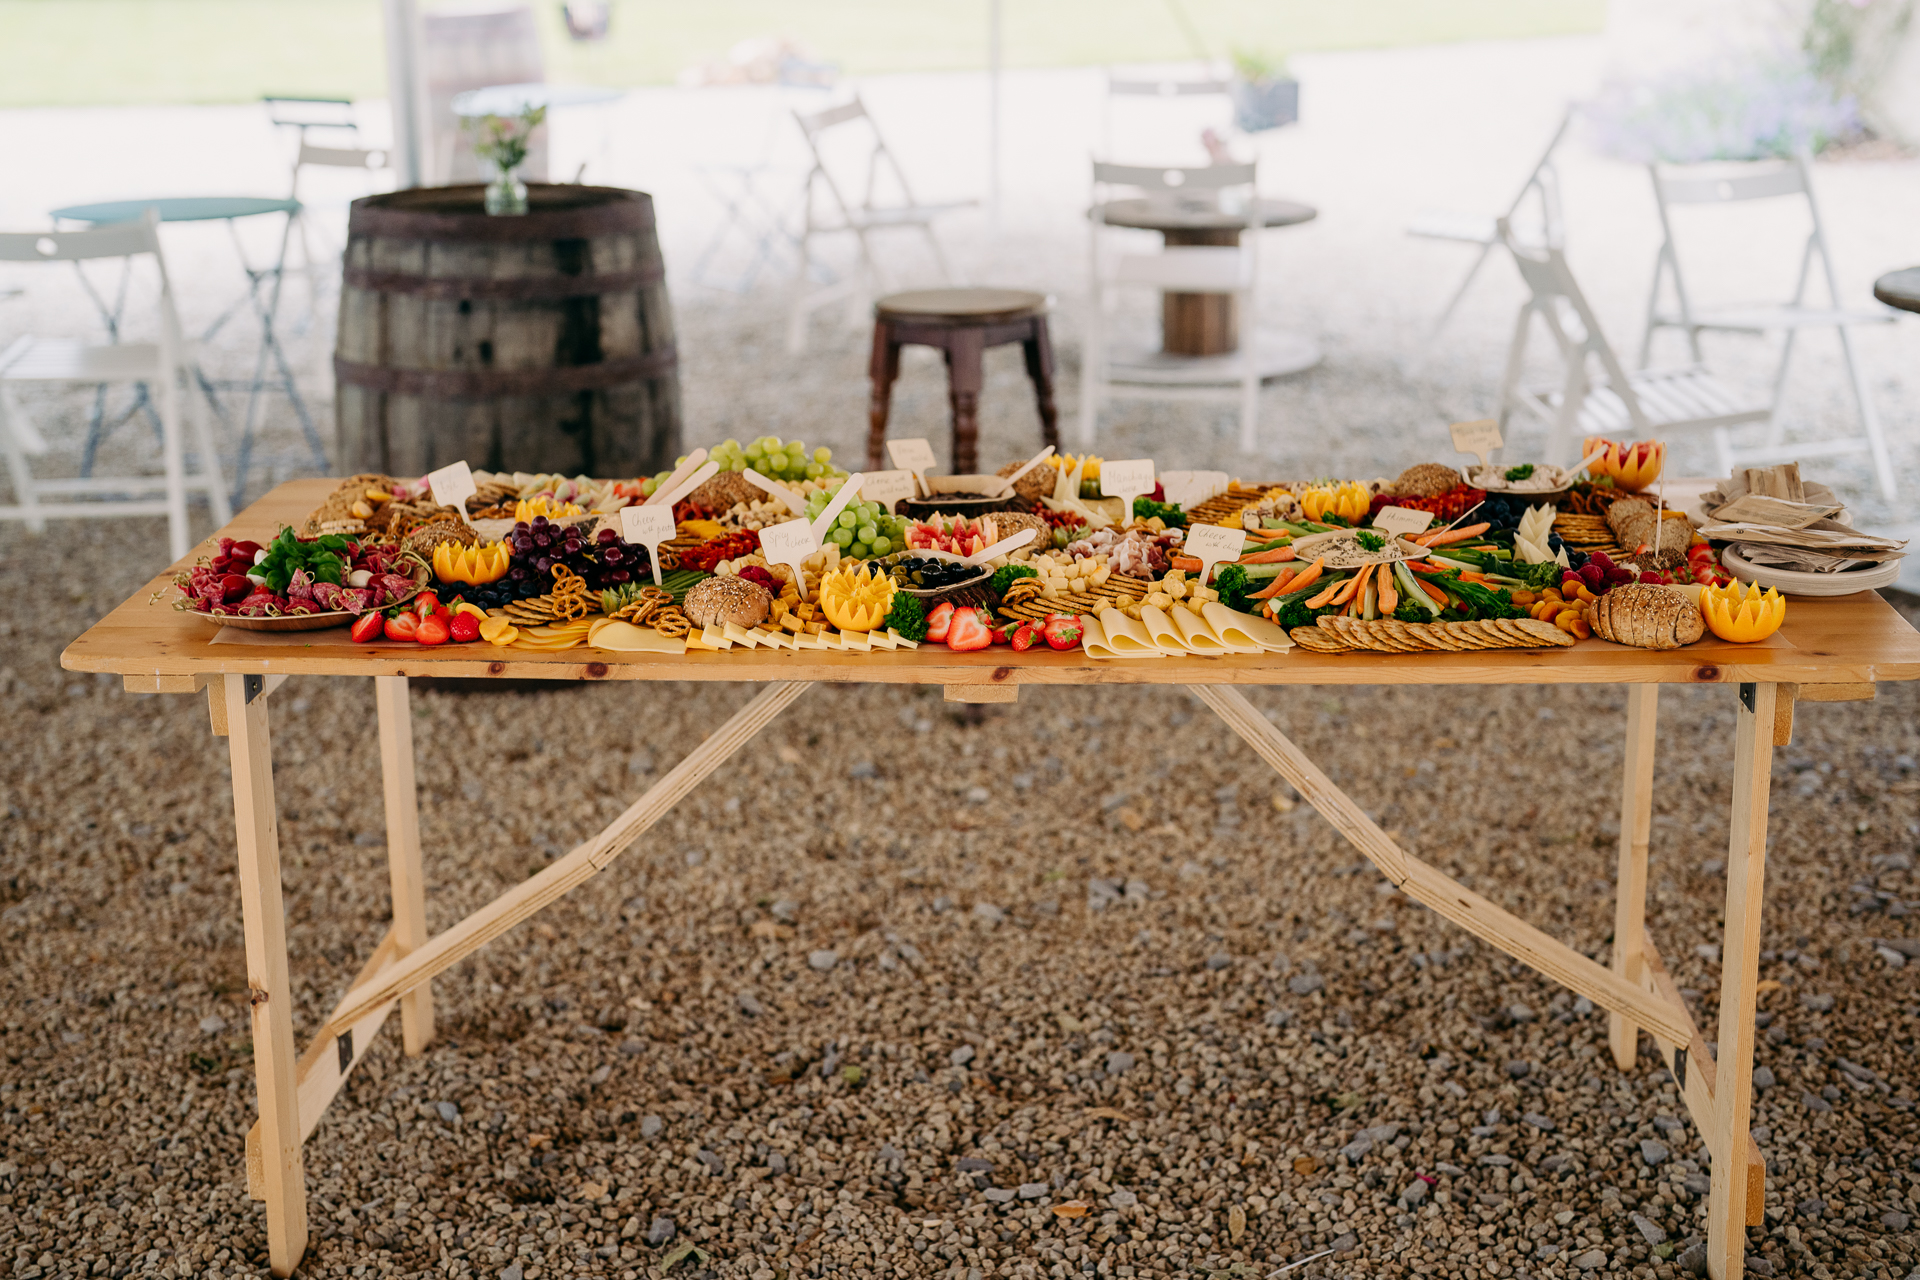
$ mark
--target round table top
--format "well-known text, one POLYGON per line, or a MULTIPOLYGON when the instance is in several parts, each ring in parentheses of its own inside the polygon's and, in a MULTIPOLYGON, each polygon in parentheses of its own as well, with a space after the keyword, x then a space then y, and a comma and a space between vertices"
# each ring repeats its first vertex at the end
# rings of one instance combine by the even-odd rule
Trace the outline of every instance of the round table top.
POLYGON ((168 197, 140 200, 110 201, 63 207, 52 211, 53 218, 99 224, 135 221, 149 208, 156 210, 161 222, 185 222, 232 219, 275 213, 292 213, 300 208, 298 200, 237 196, 210 196, 206 197, 168 197))
POLYGON ((882 297, 875 302, 876 314, 898 319, 914 318, 984 322, 1000 318, 1010 318, 1046 309, 1047 297, 1043 293, 992 287, 959 287, 905 291, 882 297))
MULTIPOLYGON (((1249 221, 1246 211, 1224 207, 1209 195, 1196 193, 1171 196, 1129 198, 1107 202, 1094 210, 1108 225, 1160 231, 1224 231, 1244 229, 1249 221)), ((1316 208, 1295 202, 1263 197, 1258 202, 1259 224, 1265 227, 1281 227, 1305 223, 1318 217, 1316 208)))
POLYGON ((532 107, 564 107, 599 104, 625 97, 626 90, 596 86, 525 83, 492 86, 460 93, 452 99, 451 108, 460 117, 515 116, 532 107))
POLYGON ((1920 266, 1887 273, 1875 282, 1874 293, 1876 298, 1887 305, 1908 311, 1920 313, 1920 266))

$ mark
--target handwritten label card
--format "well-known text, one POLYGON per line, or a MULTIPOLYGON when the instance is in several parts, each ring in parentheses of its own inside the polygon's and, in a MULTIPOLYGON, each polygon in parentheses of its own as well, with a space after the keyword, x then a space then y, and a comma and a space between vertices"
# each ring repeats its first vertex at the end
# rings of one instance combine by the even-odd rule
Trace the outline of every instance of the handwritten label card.
POLYGON ((658 549, 661 543, 669 541, 675 536, 676 528, 670 505, 630 507, 622 508, 620 515, 623 539, 627 542, 646 546, 655 586, 662 584, 658 549))
POLYGON ((1425 531, 1431 524, 1434 518, 1433 513, 1397 506, 1385 506, 1373 517, 1372 528, 1395 537, 1410 536, 1425 531))
POLYGON ((463 520, 467 519, 465 500, 476 492, 476 485, 467 462, 463 460, 431 472, 427 477, 433 498, 437 505, 456 507, 463 520))
POLYGON ((1152 492, 1155 484, 1153 459, 1108 460, 1101 463, 1101 483, 1103 496, 1122 498, 1123 514, 1119 523, 1122 528, 1130 523, 1133 517, 1133 503, 1136 498, 1152 492))
POLYGON ((914 498, 916 491, 912 473, 906 470, 888 470, 865 473, 860 493, 863 500, 875 503, 888 513, 892 513, 900 500, 914 498))
POLYGON ((924 438, 890 439, 887 443, 888 454, 896 467, 923 475, 937 465, 930 443, 924 438))
POLYGON ((1205 524, 1193 524, 1188 528, 1183 547, 1185 554, 1199 559, 1202 563, 1198 581, 1203 585, 1207 583, 1215 565, 1223 561, 1232 562, 1238 559, 1246 542, 1246 535, 1241 529, 1205 524))
POLYGON ((1185 509, 1225 492, 1230 480, 1224 471, 1205 471, 1175 470, 1161 473, 1159 479, 1165 493, 1165 501, 1185 509))
POLYGON ((761 552, 769 562, 787 565, 793 572, 796 589, 805 597, 803 561, 820 547, 819 539, 810 521, 802 518, 763 528, 760 532, 761 552))
POLYGON ((1503 441, 1497 420, 1493 419, 1478 420, 1451 424, 1450 431, 1454 446, 1459 452, 1477 455, 1483 467, 1490 465, 1490 454, 1503 446, 1503 441))

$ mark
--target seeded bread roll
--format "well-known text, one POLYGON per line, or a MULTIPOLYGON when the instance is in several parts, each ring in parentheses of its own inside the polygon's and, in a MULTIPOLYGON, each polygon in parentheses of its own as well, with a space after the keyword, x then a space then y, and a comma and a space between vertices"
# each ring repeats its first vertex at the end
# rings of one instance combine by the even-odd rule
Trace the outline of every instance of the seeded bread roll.
POLYGON ((730 622, 749 629, 766 620, 772 605, 772 596, 758 583, 736 576, 706 578, 693 586, 685 597, 683 611, 694 626, 724 625, 730 622))
POLYGON ((713 512, 724 512, 741 503, 749 503, 763 499, 768 496, 740 472, 721 470, 688 494, 688 502, 713 512))
POLYGON ((1704 635, 1704 622, 1699 608, 1683 594, 1659 585, 1628 584, 1614 588, 1588 608, 1593 630, 1600 638, 1626 645, 1652 649, 1673 649, 1697 641, 1704 635))
POLYGON ((1643 546, 1648 547, 1652 560, 1664 567, 1683 558, 1696 530, 1690 520, 1668 508, 1665 518, 1656 521, 1656 507, 1641 497, 1616 501, 1607 509, 1606 520, 1619 545, 1631 555, 1643 546), (1655 523, 1660 526, 1656 536, 1655 523))
POLYGON ((1461 473, 1453 468, 1438 463, 1421 463, 1410 467, 1403 471, 1384 491, 1396 495, 1423 497, 1437 497, 1465 483, 1461 473))

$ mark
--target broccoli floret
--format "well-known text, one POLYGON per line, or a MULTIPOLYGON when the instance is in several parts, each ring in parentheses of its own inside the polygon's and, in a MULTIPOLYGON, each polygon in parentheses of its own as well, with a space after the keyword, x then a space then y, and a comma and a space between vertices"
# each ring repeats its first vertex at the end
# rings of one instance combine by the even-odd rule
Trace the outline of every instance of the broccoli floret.
POLYGON ((1003 595, 1016 579, 1037 576, 1037 571, 1030 566, 1019 564, 1008 564, 996 571, 989 582, 989 590, 996 596, 1003 595))
POLYGON ((925 608, 919 599, 904 591, 896 591, 884 624, 905 639, 917 642, 924 640, 927 628, 925 608))
POLYGON ((1409 623, 1421 623, 1429 621, 1431 615, 1416 601, 1409 597, 1401 599, 1392 616, 1397 620, 1409 623))
POLYGON ((1219 593, 1222 602, 1227 608, 1241 612, 1252 612, 1251 603, 1247 598, 1252 585, 1249 581, 1244 567, 1235 564, 1217 567, 1211 584, 1219 593))
POLYGON ((1303 601, 1295 600, 1285 604, 1280 608, 1276 621, 1283 629, 1290 629, 1299 626, 1313 626, 1317 618, 1325 614, 1337 612, 1338 606, 1330 606, 1318 609, 1309 609, 1303 601))
POLYGON ((1481 585, 1461 582, 1456 579, 1446 582, 1446 590, 1462 598, 1470 617, 1481 619, 1517 618, 1526 616, 1525 612, 1514 605, 1509 592, 1505 590, 1491 590, 1481 585))

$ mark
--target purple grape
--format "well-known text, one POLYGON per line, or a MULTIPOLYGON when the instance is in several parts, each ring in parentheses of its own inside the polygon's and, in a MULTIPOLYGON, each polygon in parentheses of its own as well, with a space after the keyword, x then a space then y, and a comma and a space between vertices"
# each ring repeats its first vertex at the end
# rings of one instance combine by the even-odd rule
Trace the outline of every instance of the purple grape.
POLYGON ((619 535, 611 528, 602 528, 597 535, 597 541, 603 544, 612 543, 619 540, 619 535))

